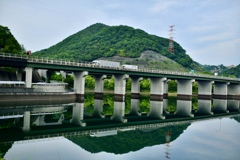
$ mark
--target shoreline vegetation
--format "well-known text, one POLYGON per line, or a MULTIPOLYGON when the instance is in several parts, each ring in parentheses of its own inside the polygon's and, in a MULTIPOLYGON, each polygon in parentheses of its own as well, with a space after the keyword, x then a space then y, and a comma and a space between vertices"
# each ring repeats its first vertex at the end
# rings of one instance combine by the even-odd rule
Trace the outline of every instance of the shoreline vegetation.
MULTIPOLYGON (((168 92, 168 96, 175 97, 177 97, 177 92, 168 92)), ((103 93, 108 94, 114 94, 114 91, 112 90, 104 90, 103 93)), ((150 95, 150 91, 142 91, 141 90, 140 95, 150 95)), ((94 90, 85 90, 85 92, 90 93, 94 93, 94 90)), ((126 91, 126 95, 131 94, 131 91, 126 91)), ((195 93, 193 93, 192 96, 197 96, 197 94, 195 93)))

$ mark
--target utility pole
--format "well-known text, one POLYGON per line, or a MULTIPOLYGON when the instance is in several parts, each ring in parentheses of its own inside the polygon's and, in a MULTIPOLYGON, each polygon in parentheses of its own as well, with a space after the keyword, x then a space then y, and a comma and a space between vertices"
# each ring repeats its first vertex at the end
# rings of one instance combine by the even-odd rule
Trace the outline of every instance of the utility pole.
POLYGON ((170 34, 169 43, 169 52, 173 54, 174 54, 174 45, 173 40, 174 36, 173 38, 174 30, 174 26, 176 25, 169 26, 170 29, 169 30, 169 36, 170 34))

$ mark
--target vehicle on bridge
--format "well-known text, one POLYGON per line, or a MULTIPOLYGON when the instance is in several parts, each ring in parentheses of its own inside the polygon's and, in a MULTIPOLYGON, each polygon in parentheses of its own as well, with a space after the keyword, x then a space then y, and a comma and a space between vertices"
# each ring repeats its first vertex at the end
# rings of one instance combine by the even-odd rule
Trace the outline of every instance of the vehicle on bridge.
POLYGON ((111 61, 101 60, 95 60, 92 62, 94 65, 101 66, 116 67, 120 67, 120 62, 111 61))
POLYGON ((122 68, 125 69, 138 69, 138 66, 136 65, 129 65, 126 64, 122 65, 122 68))

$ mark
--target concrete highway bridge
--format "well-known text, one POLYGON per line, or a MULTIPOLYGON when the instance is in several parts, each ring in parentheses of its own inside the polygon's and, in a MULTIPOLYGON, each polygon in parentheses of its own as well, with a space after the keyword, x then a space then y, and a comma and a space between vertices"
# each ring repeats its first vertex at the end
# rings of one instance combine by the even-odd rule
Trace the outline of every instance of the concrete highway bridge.
MULTIPOLYGON (((18 69, 17 74, 18 79, 22 79, 23 71, 25 71, 25 88, 32 88, 32 71, 35 69, 40 69, 60 71, 68 72, 72 72, 74 77, 74 93, 81 104, 84 100, 85 84, 85 76, 92 75, 95 79, 95 88, 94 90, 95 104, 102 104, 104 85, 103 81, 108 75, 112 75, 115 81, 114 94, 114 112, 112 118, 123 122, 127 122, 122 117, 124 116, 123 107, 123 102, 125 101, 126 87, 126 79, 130 77, 132 81, 131 90, 131 99, 136 102, 132 107, 133 112, 137 113, 138 107, 140 105, 137 105, 140 93, 140 81, 144 78, 149 78, 151 83, 150 90, 150 97, 151 105, 149 116, 160 118, 164 119, 163 112, 164 111, 162 103, 166 98, 168 94, 168 82, 174 79, 177 83, 177 97, 178 101, 176 114, 183 115, 192 116, 191 111, 192 106, 191 102, 192 96, 192 86, 193 82, 198 82, 198 99, 203 105, 198 107, 198 113, 212 114, 211 99, 214 101, 213 105, 214 111, 219 111, 228 112, 227 106, 234 110, 239 110, 240 90, 240 79, 216 76, 193 74, 186 72, 169 71, 148 69, 130 69, 119 67, 112 67, 100 66, 87 62, 76 62, 50 59, 46 58, 36 58, 4 53, 0 53, 0 66, 14 67, 18 69), (212 91, 212 85, 214 89, 212 91), (186 115, 186 110, 188 111, 186 115)), ((76 107, 76 113, 83 109, 80 105, 80 108, 76 107)), ((95 112, 100 113, 102 109, 101 107, 95 112)), ((79 121, 79 116, 77 116, 77 121, 79 121)))

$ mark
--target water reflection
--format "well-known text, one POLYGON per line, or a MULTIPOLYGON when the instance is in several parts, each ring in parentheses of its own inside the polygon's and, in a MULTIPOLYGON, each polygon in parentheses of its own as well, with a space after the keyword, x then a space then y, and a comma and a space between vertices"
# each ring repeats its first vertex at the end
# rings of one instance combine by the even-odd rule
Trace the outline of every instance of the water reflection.
POLYGON ((126 123, 127 121, 128 120, 124 118, 125 112, 125 102, 120 102, 114 101, 114 108, 113 117, 112 115, 111 120, 113 120, 119 122, 126 123))
POLYGON ((2 144, 0 148, 3 154, 5 159, 17 159, 21 160, 32 159, 36 160, 41 159, 51 160, 66 159, 77 159, 80 157, 82 159, 150 159, 154 160, 161 159, 217 159, 227 159, 234 160, 239 158, 239 149, 240 145, 238 141, 236 141, 240 132, 239 119, 239 115, 234 116, 201 121, 197 121, 180 123, 179 122, 173 123, 138 125, 127 127, 117 127, 106 129, 95 130, 78 132, 74 132, 71 134, 64 134, 62 136, 47 138, 41 138, 30 140, 16 141, 12 144, 8 143, 2 144), (103 132, 107 133, 107 130, 114 131, 115 134, 103 136, 91 136, 91 133, 96 132, 102 133, 103 132))
POLYGON ((150 100, 150 110, 148 116, 151 117, 161 119, 165 119, 165 116, 163 116, 163 101, 156 101, 150 100))
POLYGON ((131 109, 129 113, 129 115, 133 115, 140 116, 141 114, 139 111, 139 109, 140 99, 131 99, 131 109))
POLYGON ((196 112, 198 114, 208 114, 212 115, 213 113, 211 110, 212 106, 210 105, 212 104, 211 100, 199 99, 198 100, 198 108, 196 112))
POLYGON ((6 160, 13 159, 41 159, 44 152, 44 159, 77 159, 81 156, 84 159, 180 159, 210 159, 236 159, 239 155, 238 149, 240 145, 237 140, 240 132, 239 119, 239 115, 228 117, 231 113, 239 110, 239 100, 200 100, 194 101, 179 100, 171 97, 162 101, 152 101, 147 96, 137 99, 126 98, 126 102, 113 102, 113 95, 104 95, 103 100, 96 100, 92 94, 85 98, 85 103, 79 103, 36 105, 31 104, 23 105, 9 105, 5 106, 1 105, 0 116, 0 152, 6 160), (221 115, 221 118, 207 120, 195 122, 202 117, 207 118, 211 118, 221 115), (226 157, 225 150, 229 151, 230 157, 226 157), (220 154, 214 156, 209 151, 220 154), (227 149, 219 146, 224 146, 228 147, 227 149), (194 109, 197 109, 195 114, 194 109), (212 106, 214 108, 212 113, 212 106))
POLYGON ((177 103, 177 109, 175 113, 176 114, 181 116, 185 116, 194 117, 194 115, 192 113, 192 101, 184 100, 179 100, 178 98, 177 103))
POLYGON ((83 120, 84 118, 83 113, 84 115, 84 103, 74 103, 73 107, 72 116, 72 120, 71 118, 70 122, 76 125, 78 125, 84 127, 86 126, 86 124, 83 120))
POLYGON ((227 101, 229 100, 225 99, 213 99, 213 112, 220 113, 218 112, 228 113, 229 111, 227 109, 227 101))

